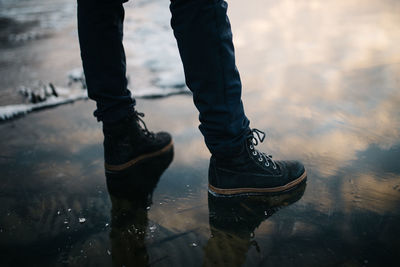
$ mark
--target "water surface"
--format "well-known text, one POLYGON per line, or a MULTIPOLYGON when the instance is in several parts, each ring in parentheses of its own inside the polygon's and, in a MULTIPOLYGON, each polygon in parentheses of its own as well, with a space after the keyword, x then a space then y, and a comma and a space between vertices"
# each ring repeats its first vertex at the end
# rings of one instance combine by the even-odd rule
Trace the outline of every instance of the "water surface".
MULTIPOLYGON (((39 266, 136 266, 147 264, 157 266, 396 266, 400 243, 398 237, 400 233, 400 96, 399 5, 397 1, 301 1, 254 1, 250 3, 230 1, 230 12, 236 44, 237 60, 244 84, 243 101, 252 126, 267 131, 268 139, 259 148, 279 159, 300 159, 308 171, 308 183, 287 194, 260 198, 239 198, 217 199, 207 194, 208 153, 198 129, 197 114, 190 96, 184 95, 152 100, 139 100, 137 109, 145 113, 148 127, 154 130, 166 130, 172 133, 175 144, 173 159, 164 173, 160 173, 169 162, 158 161, 129 174, 131 186, 127 186, 127 194, 118 195, 107 189, 103 163, 102 133, 99 125, 92 116, 94 105, 91 101, 83 101, 36 113, 20 119, 0 124, 0 165, 2 169, 0 189, 0 261, 2 266, 34 265, 39 266)), ((132 80, 135 75, 134 62, 130 74, 132 80)), ((138 5, 132 16, 144 6, 138 5)))

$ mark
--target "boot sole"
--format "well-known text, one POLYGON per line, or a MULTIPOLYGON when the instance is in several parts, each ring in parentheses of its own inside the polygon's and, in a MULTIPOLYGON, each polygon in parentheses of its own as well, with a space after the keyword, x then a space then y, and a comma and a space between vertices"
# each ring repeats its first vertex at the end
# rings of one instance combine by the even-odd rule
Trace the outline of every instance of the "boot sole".
POLYGON ((215 187, 210 184, 209 185, 209 191, 214 194, 219 195, 225 196, 229 196, 245 194, 250 194, 248 195, 254 194, 279 193, 281 193, 289 190, 295 187, 301 183, 307 178, 307 174, 305 170, 304 172, 301 176, 285 185, 276 187, 264 188, 241 188, 223 189, 215 187))
POLYGON ((173 145, 173 141, 171 139, 171 142, 167 145, 161 149, 157 151, 145 154, 143 154, 123 164, 117 165, 112 165, 105 163, 105 167, 106 171, 122 171, 138 163, 150 158, 156 157, 167 152, 172 149, 173 145))

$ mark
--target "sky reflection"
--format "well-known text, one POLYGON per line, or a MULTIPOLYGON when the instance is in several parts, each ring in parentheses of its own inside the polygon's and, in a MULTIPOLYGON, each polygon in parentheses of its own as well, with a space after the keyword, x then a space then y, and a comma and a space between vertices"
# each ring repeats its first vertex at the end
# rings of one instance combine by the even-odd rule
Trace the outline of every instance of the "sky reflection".
MULTIPOLYGON (((199 266, 205 262, 219 261, 219 246, 229 237, 233 237, 227 257, 246 266, 278 264, 304 266, 327 265, 390 265, 398 250, 400 190, 400 51, 400 5, 398 1, 308 1, 250 1, 231 0, 230 11, 237 52, 237 63, 242 75, 244 105, 252 127, 267 131, 268 138, 259 148, 273 155, 274 159, 293 158, 303 160, 308 172, 307 186, 297 201, 271 214, 259 217, 258 225, 250 221, 241 226, 249 232, 232 235, 235 225, 220 223, 226 216, 215 216, 215 203, 207 197, 207 177, 209 153, 197 128, 197 114, 190 96, 184 95, 155 100, 139 99, 137 108, 146 114, 146 123, 150 130, 166 130, 172 133, 175 143, 174 159, 152 192, 151 209, 137 206, 138 202, 119 201, 107 193, 103 164, 101 127, 91 115, 95 104, 83 101, 39 112, 9 123, 0 124, 0 166, 3 170, 0 188, 0 246, 6 263, 23 261, 18 252, 23 251, 29 262, 111 265, 114 246, 135 245, 128 231, 132 222, 148 234, 140 237, 140 247, 146 260, 157 266, 180 264, 199 266), (118 221, 119 205, 137 215, 138 223, 131 217, 118 221), (110 230, 110 223, 114 220, 122 224, 110 230), (86 223, 79 223, 78 217, 86 217, 86 223)), ((154 0, 147 8, 144 0, 137 5, 129 4, 128 29, 133 31, 126 38, 131 80, 141 72, 136 70, 143 62, 135 57, 134 48, 136 25, 129 21, 138 13, 158 4, 154 0)), ((169 23, 161 7, 154 9, 161 26, 169 23)), ((255 205, 256 211, 268 211, 267 206, 255 205)), ((169 64, 152 62, 161 69, 169 64)), ((220 210, 234 205, 226 202, 220 210)), ((159 27, 150 20, 148 27, 159 27)), ((166 54, 165 61, 177 51, 166 54)), ((135 22, 145 19, 143 13, 135 22)), ((180 72, 174 68, 174 75, 180 72)))

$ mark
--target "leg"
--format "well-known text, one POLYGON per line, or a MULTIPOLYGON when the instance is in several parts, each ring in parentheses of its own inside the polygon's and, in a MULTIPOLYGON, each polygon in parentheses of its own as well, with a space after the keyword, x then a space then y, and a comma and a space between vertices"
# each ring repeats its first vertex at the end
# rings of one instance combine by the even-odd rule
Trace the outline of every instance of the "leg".
POLYGON ((119 121, 128 115, 133 109, 135 102, 131 97, 131 93, 127 88, 126 69, 124 48, 122 43, 123 31, 124 10, 122 4, 123 0, 78 0, 78 29, 81 54, 88 90, 88 94, 91 99, 96 101, 97 109, 94 113, 98 120, 107 123, 113 123, 119 121))
POLYGON ((123 30, 124 10, 122 4, 125 0, 78 0, 78 29, 81 54, 88 90, 89 97, 96 101, 97 107, 95 114, 98 120, 103 122, 105 167, 107 172, 116 172, 123 171, 140 162, 154 158, 169 152, 173 149, 171 135, 163 132, 154 134, 147 129, 141 118, 143 114, 134 110, 135 100, 131 99, 131 94, 127 87, 125 55, 122 42, 123 30))
POLYGON ((172 0, 170 7, 172 14, 171 23, 178 45, 185 72, 186 83, 193 93, 194 102, 200 113, 200 129, 204 136, 207 145, 212 154, 209 171, 209 190, 215 194, 226 195, 270 193, 281 192, 292 188, 303 182, 306 178, 306 173, 303 165, 296 161, 274 161, 271 156, 256 150, 254 146, 263 141, 265 134, 257 129, 249 130, 249 120, 246 118, 241 100, 241 84, 239 74, 236 67, 230 25, 227 15, 227 3, 222 0, 172 0))
POLYGON ((239 74, 235 64, 234 50, 230 25, 227 15, 227 3, 221 0, 172 0, 170 7, 172 15, 171 23, 178 45, 185 72, 186 83, 193 94, 195 104, 200 113, 200 129, 205 138, 205 142, 212 154, 227 154, 234 153, 240 149, 249 129, 249 121, 245 115, 241 98, 241 83, 239 74))

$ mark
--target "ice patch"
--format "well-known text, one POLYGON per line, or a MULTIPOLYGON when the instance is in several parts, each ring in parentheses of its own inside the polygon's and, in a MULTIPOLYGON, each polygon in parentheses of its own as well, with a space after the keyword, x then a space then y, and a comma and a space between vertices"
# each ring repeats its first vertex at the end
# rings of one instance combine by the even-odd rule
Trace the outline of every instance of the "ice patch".
POLYGON ((87 92, 80 89, 76 90, 72 90, 65 88, 57 88, 58 97, 54 96, 49 96, 44 101, 36 103, 20 104, 12 105, 0 106, 0 121, 8 120, 34 111, 59 105, 73 102, 77 100, 83 99, 87 99, 87 92))
POLYGON ((36 86, 30 87, 24 87, 20 88, 20 92, 30 103, 34 103, 43 102, 47 100, 47 98, 53 96, 58 97, 58 93, 56 88, 55 87, 51 82, 47 85, 43 84, 40 80, 39 82, 36 86))
POLYGON ((153 98, 164 97, 172 95, 181 94, 191 94, 189 93, 191 92, 184 88, 166 88, 151 87, 147 88, 143 88, 132 92, 133 96, 137 98, 153 98))

